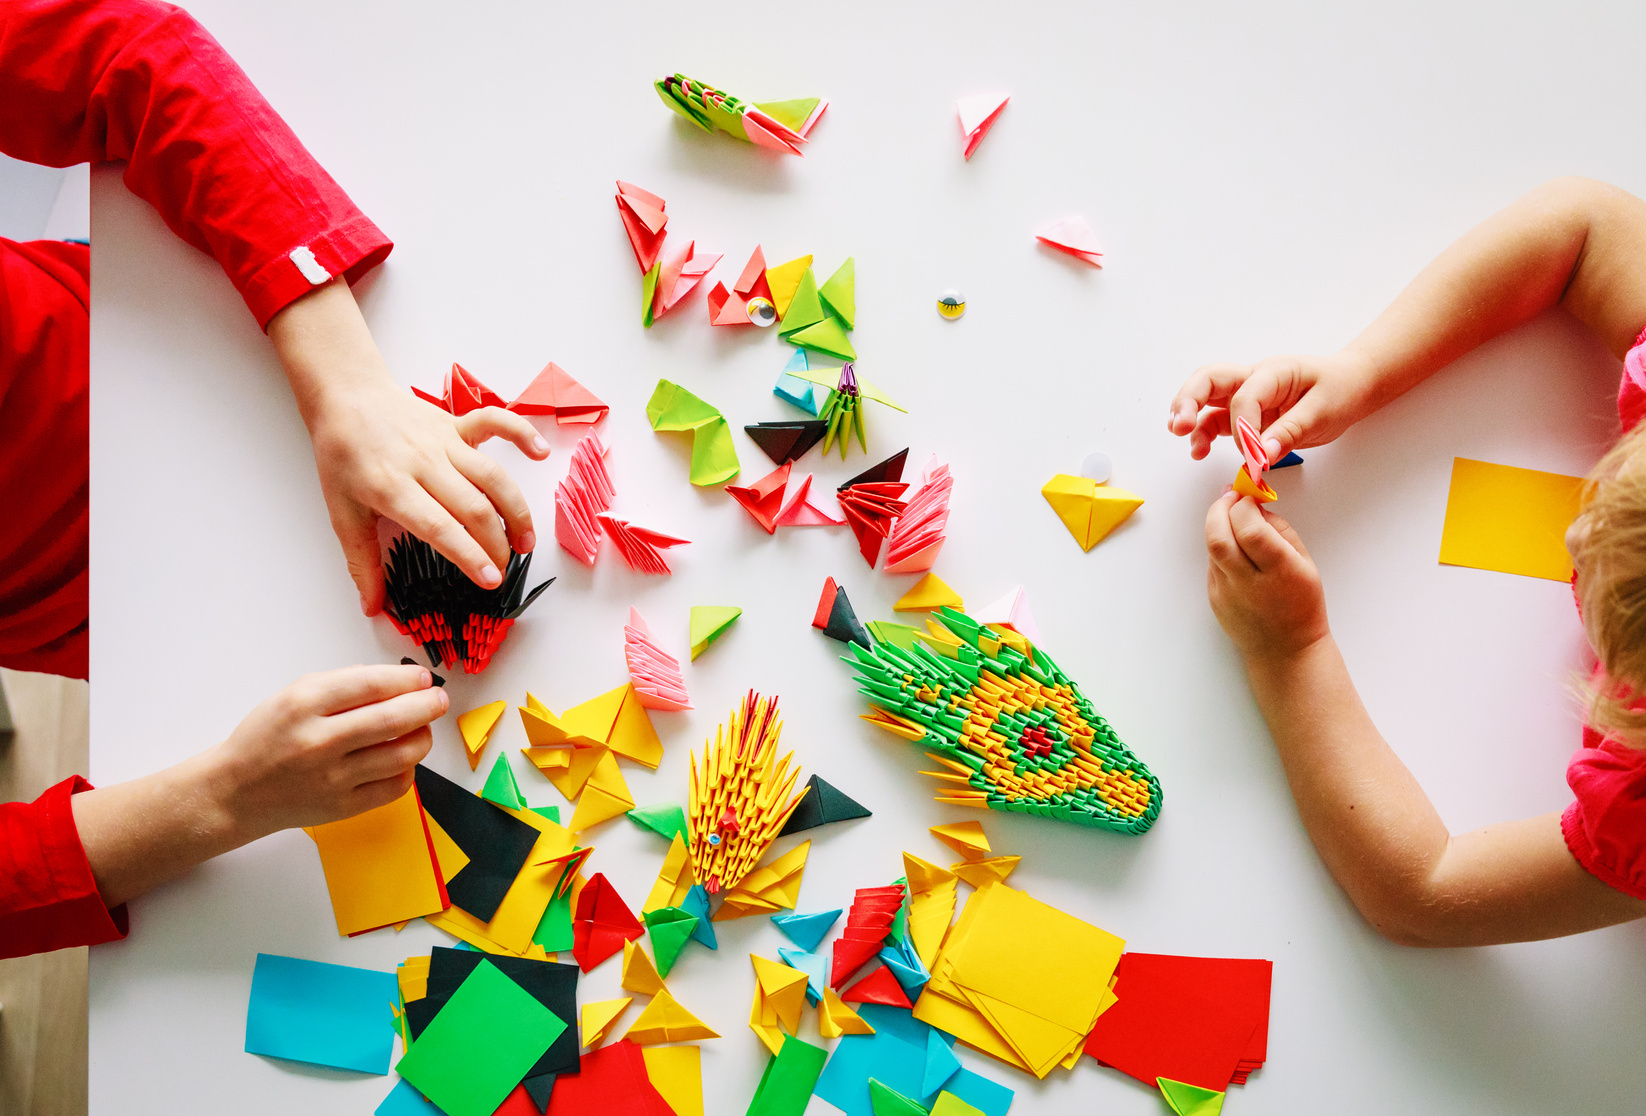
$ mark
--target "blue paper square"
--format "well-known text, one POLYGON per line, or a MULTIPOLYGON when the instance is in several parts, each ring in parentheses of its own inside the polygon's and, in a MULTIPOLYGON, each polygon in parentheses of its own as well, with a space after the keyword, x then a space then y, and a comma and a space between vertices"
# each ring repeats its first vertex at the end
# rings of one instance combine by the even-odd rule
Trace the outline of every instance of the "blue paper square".
POLYGON ((245 1050, 249 1053, 380 1075, 388 1073, 393 1044, 392 1007, 399 997, 396 976, 390 973, 260 953, 256 957, 247 1017, 245 1050))

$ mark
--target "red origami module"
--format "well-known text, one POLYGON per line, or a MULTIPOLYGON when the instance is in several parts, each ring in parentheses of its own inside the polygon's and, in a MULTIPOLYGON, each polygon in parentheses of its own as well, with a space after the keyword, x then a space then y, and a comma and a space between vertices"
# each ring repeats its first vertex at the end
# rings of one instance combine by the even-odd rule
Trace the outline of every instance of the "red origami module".
POLYGON ((618 180, 616 200, 627 233, 642 273, 650 271, 659 258, 666 235, 667 216, 664 212, 666 205, 663 199, 632 184, 618 180))
POLYGON ((561 425, 598 423, 610 411, 607 405, 552 361, 545 367, 507 408, 513 412, 525 415, 553 415, 561 425))
POLYGON ((746 509, 768 534, 775 534, 776 520, 782 508, 787 480, 792 467, 786 463, 752 485, 743 487, 727 485, 724 490, 746 509))
POLYGON ((851 1003, 869 1003, 908 1008, 913 1006, 890 968, 883 965, 841 993, 841 1001, 851 1003))
POLYGON ((572 952, 583 972, 587 972, 622 949, 625 941, 640 939, 645 929, 601 872, 588 879, 578 896, 573 919, 574 944, 572 952))

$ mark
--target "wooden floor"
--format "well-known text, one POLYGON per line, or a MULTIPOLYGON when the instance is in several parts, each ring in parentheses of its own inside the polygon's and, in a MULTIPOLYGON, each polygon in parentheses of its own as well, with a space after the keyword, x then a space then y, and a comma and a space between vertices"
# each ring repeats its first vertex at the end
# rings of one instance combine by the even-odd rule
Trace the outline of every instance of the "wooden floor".
MULTIPOLYGON (((30 957, 0 960, 0 1114, 7 1116, 83 1116, 87 1111, 87 950, 83 947, 30 957)), ((88 684, 51 676, 0 671, 0 679, 17 729, 10 743, 0 740, 0 801, 30 800, 70 774, 86 774, 88 767, 88 684)))

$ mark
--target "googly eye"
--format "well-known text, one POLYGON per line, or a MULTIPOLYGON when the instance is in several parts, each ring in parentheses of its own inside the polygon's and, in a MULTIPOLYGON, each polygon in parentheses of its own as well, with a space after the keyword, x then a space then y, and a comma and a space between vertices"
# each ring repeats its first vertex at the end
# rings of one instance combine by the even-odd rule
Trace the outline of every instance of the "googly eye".
POLYGON ((1100 485, 1106 484, 1112 475, 1112 462, 1109 456, 1101 452, 1094 452, 1086 456, 1082 464, 1082 476, 1094 480, 1100 485))
POLYGON ((779 318, 773 302, 763 297, 756 296, 748 301, 746 305, 746 312, 750 321, 757 326, 764 328, 775 324, 779 318))
POLYGON ((722 843, 722 839, 719 834, 709 834, 706 839, 708 844, 712 847, 717 847, 722 843))
POLYGON ((937 307, 939 314, 947 320, 956 320, 964 314, 966 307, 965 297, 958 289, 947 289, 938 300, 937 307))

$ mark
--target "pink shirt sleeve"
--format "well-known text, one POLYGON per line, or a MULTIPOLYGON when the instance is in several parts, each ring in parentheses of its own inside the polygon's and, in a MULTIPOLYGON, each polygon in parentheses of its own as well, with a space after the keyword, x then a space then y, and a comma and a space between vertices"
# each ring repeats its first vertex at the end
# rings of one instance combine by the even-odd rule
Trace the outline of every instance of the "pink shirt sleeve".
POLYGON ((1586 726, 1583 746, 1576 752, 1568 768, 1567 781, 1576 798, 1562 816, 1561 823, 1567 846, 1582 866, 1605 883, 1633 897, 1646 900, 1646 752, 1601 737, 1586 726))

